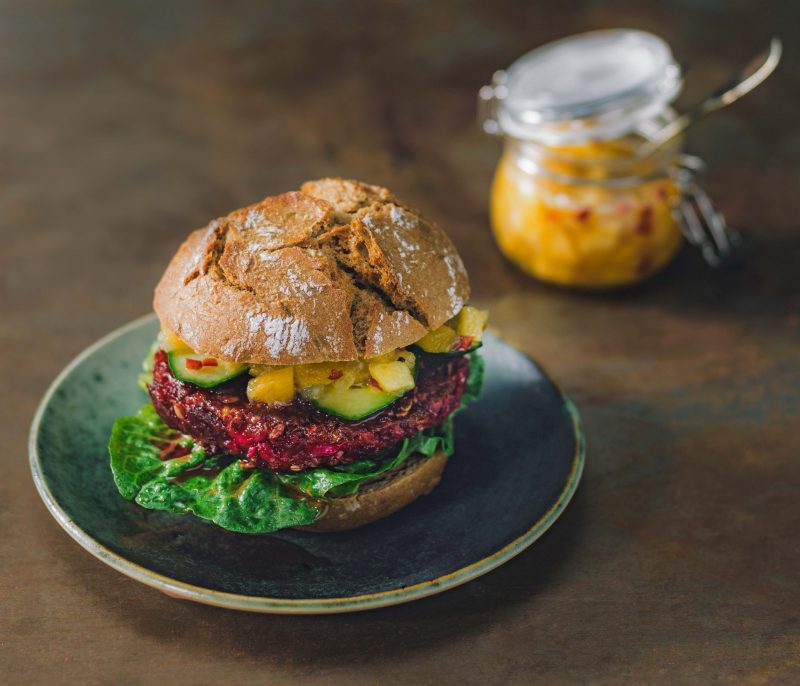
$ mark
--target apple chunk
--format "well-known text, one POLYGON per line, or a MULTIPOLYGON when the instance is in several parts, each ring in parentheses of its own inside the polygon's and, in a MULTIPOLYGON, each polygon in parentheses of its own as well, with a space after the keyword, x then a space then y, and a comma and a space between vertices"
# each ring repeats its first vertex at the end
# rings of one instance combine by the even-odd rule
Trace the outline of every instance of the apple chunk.
POLYGON ((268 404, 283 404, 292 402, 295 394, 294 372, 293 367, 276 367, 263 371, 249 380, 247 387, 247 396, 250 401, 268 404))
POLYGON ((415 383, 413 376, 409 368, 404 362, 398 361, 384 362, 373 363, 369 365, 370 374, 377 382, 382 390, 391 393, 402 393, 414 387, 415 383))

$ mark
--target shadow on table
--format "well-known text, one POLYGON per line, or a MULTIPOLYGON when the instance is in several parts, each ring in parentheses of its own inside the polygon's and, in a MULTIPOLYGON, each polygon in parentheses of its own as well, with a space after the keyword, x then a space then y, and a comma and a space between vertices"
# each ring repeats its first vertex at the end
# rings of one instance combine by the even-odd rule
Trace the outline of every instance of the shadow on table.
POLYGON ((509 294, 535 301, 543 308, 548 302, 560 307, 569 306, 572 316, 597 308, 634 308, 641 305, 648 305, 666 312, 673 311, 682 316, 711 312, 720 317, 767 316, 789 312, 789 304, 800 294, 800 275, 796 263, 796 256, 800 250, 800 231, 780 232, 774 227, 750 228, 743 240, 741 260, 718 270, 707 265, 697 249, 687 245, 665 270, 645 282, 616 290, 602 291, 572 289, 539 282, 524 274, 509 263, 495 267, 495 279, 481 280, 476 286, 479 296, 487 300, 501 298, 509 294))
MULTIPOLYGON (((121 623, 134 625, 138 633, 151 639, 180 644, 187 658, 226 660, 233 658, 248 661, 255 659, 288 664, 312 662, 319 668, 368 661, 375 657, 400 659, 408 650, 422 652, 472 634, 480 634, 507 620, 514 608, 527 603, 556 579, 580 545, 585 525, 584 484, 560 520, 533 546, 503 566, 476 580, 447 592, 404 605, 356 613, 316 616, 292 616, 253 614, 211 607, 173 599, 106 570, 108 583, 93 584, 90 591, 109 614, 117 614, 121 623)), ((71 554, 65 564, 77 564, 71 554)))

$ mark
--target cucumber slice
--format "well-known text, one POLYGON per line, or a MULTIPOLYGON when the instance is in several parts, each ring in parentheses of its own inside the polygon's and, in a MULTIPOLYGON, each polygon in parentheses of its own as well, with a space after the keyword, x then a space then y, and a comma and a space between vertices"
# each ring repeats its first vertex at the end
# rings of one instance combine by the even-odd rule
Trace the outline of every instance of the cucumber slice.
POLYGON ((478 341, 466 349, 460 350, 456 350, 443 353, 438 353, 450 357, 454 357, 471 353, 482 347, 482 342, 478 341))
POLYGON ((248 365, 229 362, 215 358, 216 365, 204 365, 203 361, 211 358, 191 353, 168 352, 168 362, 173 375, 182 381, 194 384, 203 388, 212 388, 228 381, 242 374, 248 369, 248 365))
POLYGON ((302 394, 312 405, 326 413, 347 420, 359 420, 371 415, 387 406, 403 395, 403 393, 389 393, 371 386, 361 387, 351 387, 347 389, 338 390, 332 385, 307 388, 302 394))
MULTIPOLYGON (((335 384, 314 386, 301 390, 301 395, 319 410, 342 419, 354 421, 370 416, 394 402, 410 390, 394 392, 387 392, 378 387, 370 385, 365 386, 361 385, 346 387, 335 384)), ((419 367, 416 361, 411 371, 415 381, 419 367)))
POLYGON ((417 344, 411 346, 412 350, 431 355, 446 357, 456 357, 471 353, 482 347, 482 342, 477 342, 467 349, 461 350, 454 350, 442 352, 432 352, 424 350, 422 347, 415 345, 417 344))

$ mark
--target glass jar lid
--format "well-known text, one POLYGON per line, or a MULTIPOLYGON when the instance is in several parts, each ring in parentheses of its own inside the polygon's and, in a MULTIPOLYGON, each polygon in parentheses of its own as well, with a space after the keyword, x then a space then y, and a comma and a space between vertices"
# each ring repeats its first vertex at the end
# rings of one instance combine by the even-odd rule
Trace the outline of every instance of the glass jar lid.
POLYGON ((581 140, 615 138, 636 130, 646 121, 665 109, 679 93, 683 83, 680 69, 667 43, 653 34, 635 30, 616 29, 590 32, 562 39, 535 49, 518 59, 506 70, 496 72, 491 85, 483 87, 479 94, 483 127, 488 133, 501 133, 518 139, 536 141, 550 145, 573 143, 581 140))

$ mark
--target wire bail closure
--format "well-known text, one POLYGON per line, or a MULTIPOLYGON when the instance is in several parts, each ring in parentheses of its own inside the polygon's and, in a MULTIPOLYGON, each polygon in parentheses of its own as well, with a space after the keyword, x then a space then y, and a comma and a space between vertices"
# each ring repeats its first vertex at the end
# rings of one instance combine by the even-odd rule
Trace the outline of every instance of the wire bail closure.
POLYGON ((740 233, 728 225, 723 214, 719 211, 708 195, 696 182, 696 175, 705 171, 706 166, 702 158, 685 154, 680 156, 674 171, 675 179, 680 190, 680 201, 673 211, 673 215, 680 226, 687 241, 699 249, 707 263, 714 268, 723 268, 739 262, 742 256, 742 241, 740 233))

